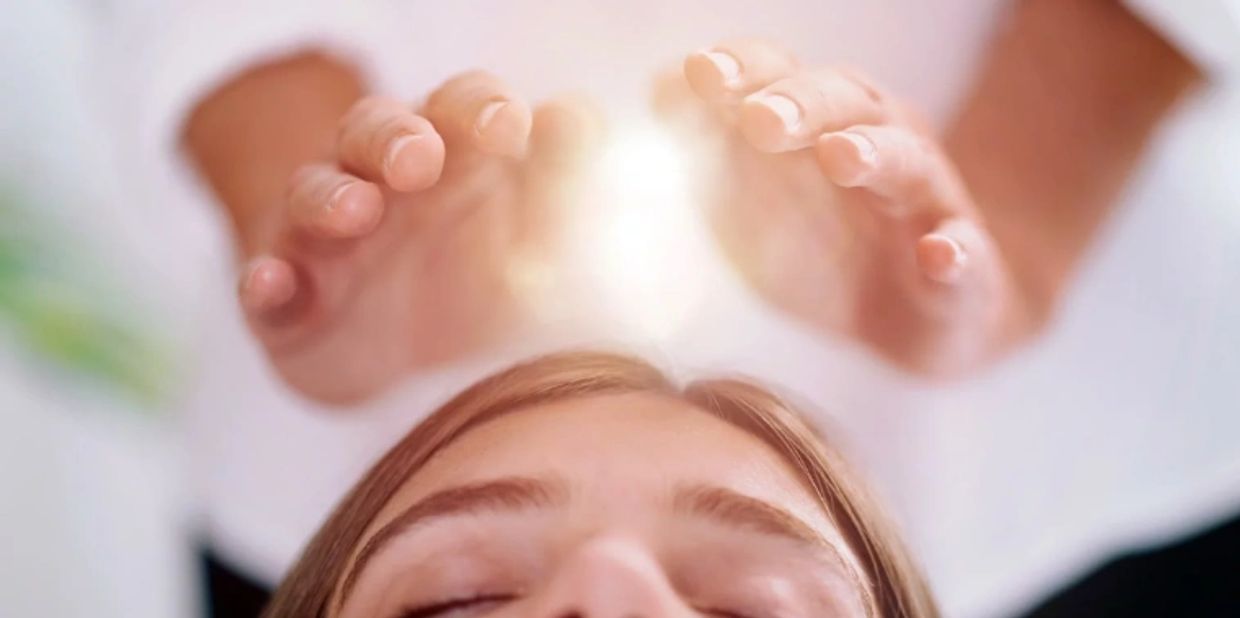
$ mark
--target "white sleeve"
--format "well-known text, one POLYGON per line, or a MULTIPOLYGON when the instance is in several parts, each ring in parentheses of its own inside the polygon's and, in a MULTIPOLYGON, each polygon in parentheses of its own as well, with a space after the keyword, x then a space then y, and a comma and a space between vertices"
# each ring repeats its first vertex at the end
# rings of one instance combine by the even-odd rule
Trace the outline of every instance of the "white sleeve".
POLYGON ((1129 7, 1214 78, 1233 80, 1240 78, 1240 0, 1126 0, 1129 7))

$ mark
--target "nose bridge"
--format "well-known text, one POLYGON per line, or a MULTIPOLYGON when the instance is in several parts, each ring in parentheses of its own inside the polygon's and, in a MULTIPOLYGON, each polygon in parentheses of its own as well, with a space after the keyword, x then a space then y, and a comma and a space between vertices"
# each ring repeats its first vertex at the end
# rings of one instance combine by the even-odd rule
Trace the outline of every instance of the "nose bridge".
POLYGON ((555 573, 546 590, 546 602, 540 605, 545 609, 537 613, 537 618, 671 618, 687 615, 656 556, 638 540, 622 536, 610 536, 591 539, 574 548, 555 573))

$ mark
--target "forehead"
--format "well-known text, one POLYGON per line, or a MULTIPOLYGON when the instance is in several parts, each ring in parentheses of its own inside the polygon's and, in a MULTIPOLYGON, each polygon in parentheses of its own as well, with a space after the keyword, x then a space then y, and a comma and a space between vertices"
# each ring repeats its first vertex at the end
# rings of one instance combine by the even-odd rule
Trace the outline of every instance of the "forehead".
POLYGON ((506 476, 561 477, 572 487, 577 510, 612 512, 656 511, 677 486, 700 484, 719 486, 781 506, 834 539, 833 527, 794 472, 775 451, 750 434, 682 401, 652 394, 622 394, 563 400, 514 412, 479 426, 444 448, 402 486, 371 525, 376 530, 409 505, 442 489, 506 476))
POLYGON ((568 484, 570 504, 559 516, 572 519, 564 524, 598 531, 644 532, 643 523, 656 529, 674 514, 671 502, 678 488, 697 485, 722 488, 780 508, 808 525, 832 547, 853 572, 859 572, 859 558, 782 457, 756 437, 683 401, 649 394, 625 394, 564 400, 515 411, 472 429, 438 452, 423 468, 407 479, 371 522, 353 552, 366 545, 373 535, 409 508, 435 493, 504 477, 556 478, 568 484))

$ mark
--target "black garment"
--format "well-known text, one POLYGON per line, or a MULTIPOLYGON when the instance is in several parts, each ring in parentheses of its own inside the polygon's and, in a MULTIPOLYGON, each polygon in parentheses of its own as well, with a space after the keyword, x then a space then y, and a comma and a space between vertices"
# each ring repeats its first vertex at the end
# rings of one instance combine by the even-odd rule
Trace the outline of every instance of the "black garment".
POLYGON ((1024 618, 1108 618, 1113 617, 1136 618, 1155 617, 1240 618, 1240 517, 1189 538, 1164 547, 1134 552, 1119 556, 1026 614, 1024 618))
POLYGON ((270 591, 262 584, 247 576, 240 573, 221 561, 208 549, 204 547, 199 552, 201 566, 206 586, 207 604, 205 615, 209 618, 257 618, 270 597, 270 591))

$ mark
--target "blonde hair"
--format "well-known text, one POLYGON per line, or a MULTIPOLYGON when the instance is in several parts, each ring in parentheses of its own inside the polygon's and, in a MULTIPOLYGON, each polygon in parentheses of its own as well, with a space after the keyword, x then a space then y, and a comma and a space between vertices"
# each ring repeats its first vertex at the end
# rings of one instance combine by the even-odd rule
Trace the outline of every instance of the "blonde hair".
POLYGON ((790 464, 858 557, 874 613, 885 618, 937 618, 938 612, 928 587, 893 528, 838 455, 800 415, 767 390, 738 379, 700 380, 680 389, 660 371, 641 360, 608 353, 570 352, 541 357, 515 366, 476 383, 422 421, 365 474, 319 530, 274 595, 263 615, 269 618, 325 616, 335 586, 369 524, 402 484, 425 464, 432 455, 474 427, 502 415, 540 404, 581 397, 614 394, 651 393, 680 399, 742 429, 766 443, 790 464))

